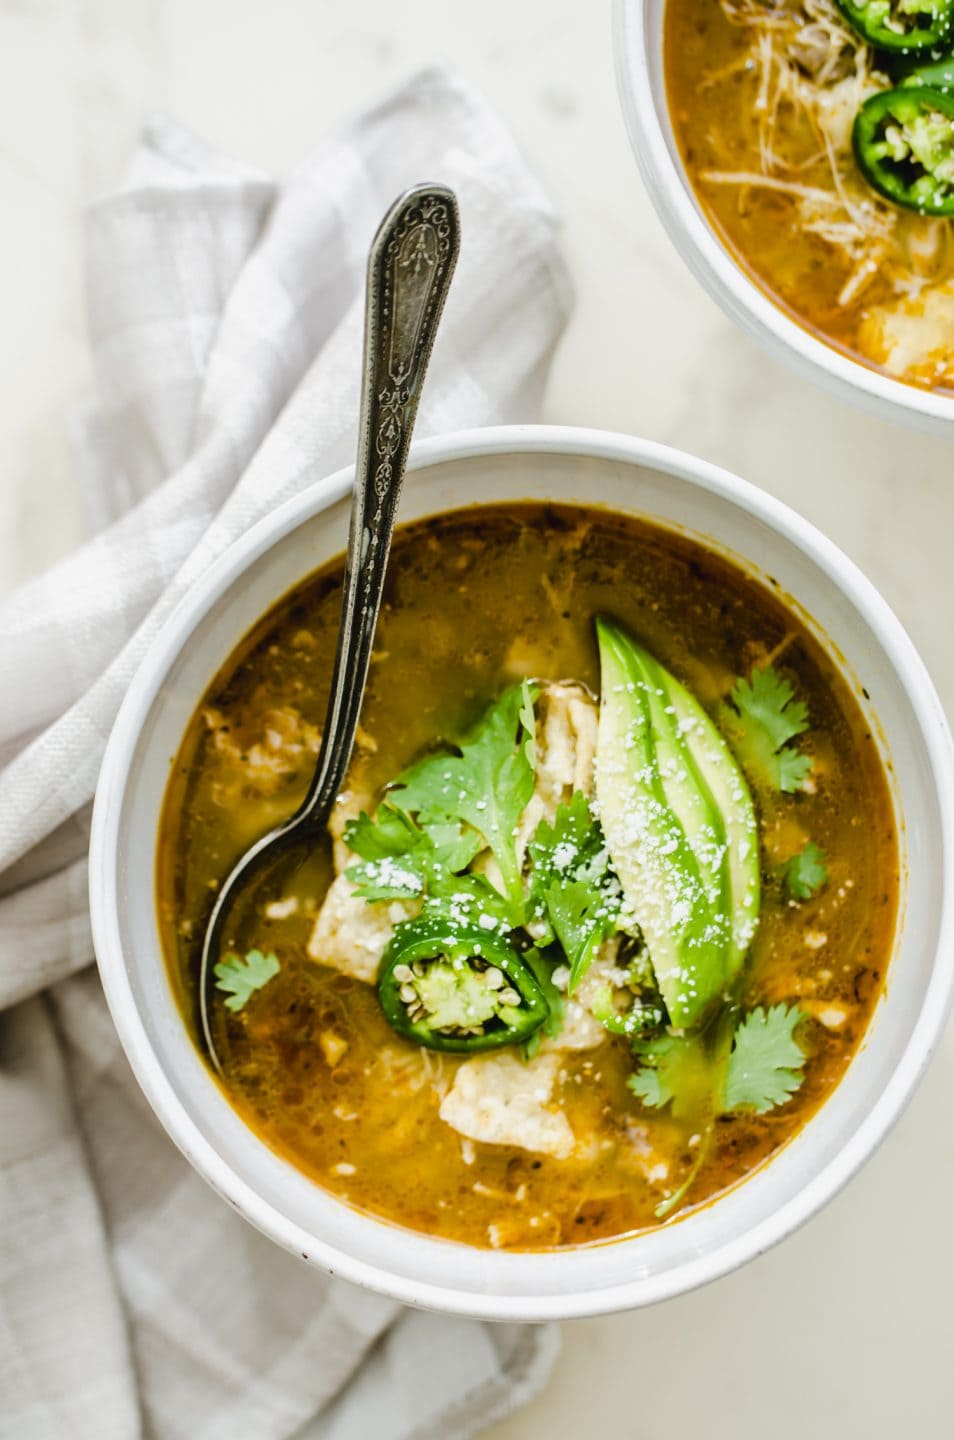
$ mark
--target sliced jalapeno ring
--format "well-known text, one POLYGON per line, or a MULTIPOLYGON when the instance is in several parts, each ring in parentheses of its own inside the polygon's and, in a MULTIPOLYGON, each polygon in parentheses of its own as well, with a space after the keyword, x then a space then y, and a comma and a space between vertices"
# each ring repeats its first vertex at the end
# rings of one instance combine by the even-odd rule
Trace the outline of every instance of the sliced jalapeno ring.
POLYGON ((954 215, 954 95, 924 86, 908 89, 899 88, 878 93, 863 104, 854 122, 853 143, 857 163, 868 182, 885 198, 903 207, 931 217, 954 215))
POLYGON ((837 0, 838 8, 856 31, 872 46, 894 52, 922 52, 941 45, 950 34, 954 20, 954 0, 837 0))
POLYGON ((550 1011, 543 991, 508 939, 475 926, 456 929, 425 916, 399 925, 383 956, 379 970, 378 995, 385 1017, 397 1032, 427 1048, 453 1052, 477 1052, 525 1042, 545 1021, 550 1011))

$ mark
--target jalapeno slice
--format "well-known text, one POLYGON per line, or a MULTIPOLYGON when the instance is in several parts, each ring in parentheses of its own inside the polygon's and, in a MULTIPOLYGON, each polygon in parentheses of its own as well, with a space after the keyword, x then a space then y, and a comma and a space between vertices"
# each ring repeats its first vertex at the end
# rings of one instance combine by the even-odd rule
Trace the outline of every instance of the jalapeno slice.
POLYGON ((910 53, 935 48, 946 40, 951 31, 954 20, 954 0, 837 0, 838 8, 856 31, 871 45, 884 50, 910 53))
POLYGON ((425 1047, 449 1052, 477 1052, 519 1043, 529 1038, 548 1018, 549 1007, 543 991, 511 942, 500 934, 476 926, 457 929, 427 916, 399 925, 381 960, 378 983, 379 1002, 390 1025, 399 1033, 425 1047))
POLYGON ((867 181, 887 199, 900 206, 930 216, 954 216, 954 95, 926 86, 907 89, 899 88, 878 93, 863 104, 854 123, 853 141, 856 160, 867 181))

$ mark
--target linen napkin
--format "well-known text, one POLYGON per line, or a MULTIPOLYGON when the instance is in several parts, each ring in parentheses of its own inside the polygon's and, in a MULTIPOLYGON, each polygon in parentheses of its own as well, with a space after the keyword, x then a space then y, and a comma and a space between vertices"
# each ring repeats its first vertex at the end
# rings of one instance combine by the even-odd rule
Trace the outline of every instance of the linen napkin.
POLYGON ((87 306, 100 403, 79 424, 79 479, 93 536, 82 548, 0 605, 0 1434, 23 1440, 342 1440, 471 1436, 541 1387, 557 1352, 554 1330, 437 1319, 320 1275, 264 1240, 215 1197, 166 1139, 129 1073, 94 972, 85 892, 89 808, 109 726, 145 648, 185 588, 236 536, 287 496, 354 457, 365 257, 378 220, 401 189, 420 180, 450 183, 461 199, 463 250, 435 351, 418 422, 418 434, 534 417, 570 300, 549 206, 502 125, 482 100, 446 71, 427 70, 332 137, 282 187, 160 117, 149 122, 126 187, 91 207, 87 235, 87 306))

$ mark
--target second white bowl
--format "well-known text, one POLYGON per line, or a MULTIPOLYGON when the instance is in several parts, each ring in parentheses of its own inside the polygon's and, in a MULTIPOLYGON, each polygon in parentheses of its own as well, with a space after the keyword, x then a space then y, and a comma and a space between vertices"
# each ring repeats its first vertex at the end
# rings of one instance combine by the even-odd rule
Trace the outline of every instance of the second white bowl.
POLYGON ((954 397, 897 382, 830 347, 794 321, 752 281, 717 236, 696 198, 680 158, 669 114, 663 62, 663 20, 666 0, 615 0, 614 21, 617 78, 625 120, 641 172, 655 207, 676 248, 709 293, 740 326, 789 367, 831 393, 875 415, 934 433, 954 435, 954 397))

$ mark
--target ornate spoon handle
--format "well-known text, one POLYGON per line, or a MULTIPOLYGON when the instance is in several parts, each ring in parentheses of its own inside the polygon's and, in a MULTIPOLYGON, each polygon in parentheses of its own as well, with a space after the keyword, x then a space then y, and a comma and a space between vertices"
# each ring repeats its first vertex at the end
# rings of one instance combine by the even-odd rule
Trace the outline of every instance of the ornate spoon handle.
POLYGON ((292 823, 325 824, 342 783, 349 761, 365 685, 407 455, 425 373, 459 250, 459 215, 453 192, 438 186, 419 186, 409 191, 392 206, 376 236, 369 255, 362 398, 357 466, 340 627, 328 716, 315 775, 303 805, 292 823))
POLYGON ((460 248, 458 203, 450 190, 431 184, 409 189, 388 211, 372 243, 368 266, 362 392, 357 460, 339 634, 326 719, 316 766, 305 800, 293 816, 253 844, 236 864, 220 888, 204 935, 198 990, 201 1027, 209 1057, 217 1071, 222 1069, 213 1038, 214 972, 223 927, 237 893, 264 858, 321 832, 327 824, 349 763, 364 692, 402 480, 421 391, 437 328, 460 248))

